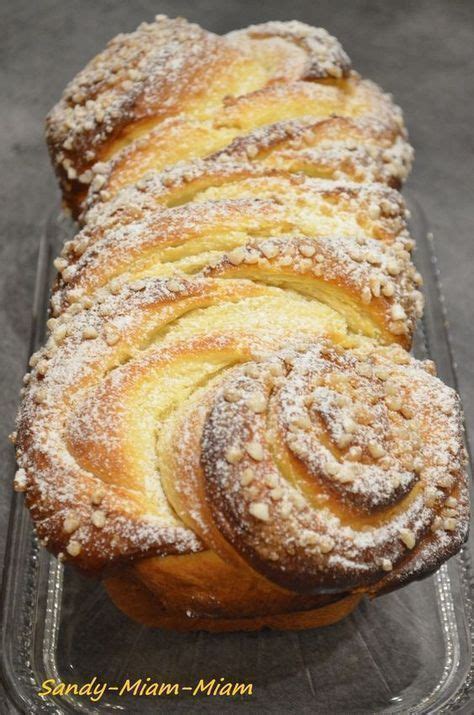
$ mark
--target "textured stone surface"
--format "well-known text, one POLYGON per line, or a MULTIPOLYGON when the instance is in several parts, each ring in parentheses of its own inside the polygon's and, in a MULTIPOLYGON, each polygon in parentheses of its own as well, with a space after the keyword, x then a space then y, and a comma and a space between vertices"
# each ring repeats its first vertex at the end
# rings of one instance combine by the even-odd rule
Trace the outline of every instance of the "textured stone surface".
POLYGON ((45 218, 59 200, 44 144, 42 124, 44 115, 59 96, 66 82, 117 32, 132 30, 140 21, 151 19, 156 12, 185 16, 218 33, 268 19, 296 19, 323 26, 340 39, 359 71, 382 84, 403 107, 416 153, 416 165, 408 186, 428 215, 436 243, 455 359, 468 425, 474 426, 474 363, 471 359, 474 337, 471 315, 474 302, 474 282, 470 274, 474 266, 473 217, 473 161, 474 135, 472 131, 474 57, 472 51, 474 4, 469 0, 400 0, 393 2, 374 0, 309 0, 279 1, 231 0, 113 2, 109 0, 44 0, 32 3, 27 0, 11 0, 3 3, 3 37, 0 49, 1 84, 0 123, 3 138, 0 147, 0 169, 2 173, 0 251, 1 280, 0 295, 2 409, 0 419, 0 454, 5 491, 0 504, 0 564, 10 497, 8 484, 13 466, 12 450, 5 438, 12 428, 21 379, 27 357, 38 237, 45 218))

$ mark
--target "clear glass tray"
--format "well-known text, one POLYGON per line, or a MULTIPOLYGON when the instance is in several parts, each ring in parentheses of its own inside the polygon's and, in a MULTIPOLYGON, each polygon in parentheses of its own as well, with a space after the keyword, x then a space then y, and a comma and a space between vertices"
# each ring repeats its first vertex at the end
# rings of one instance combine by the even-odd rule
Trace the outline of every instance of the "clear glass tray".
MULTIPOLYGON (((9 711, 32 713, 99 713, 117 710, 125 713, 236 711, 323 713, 401 713, 474 712, 474 694, 471 688, 473 627, 471 604, 473 588, 468 546, 432 577, 370 603, 364 601, 352 615, 336 625, 306 632, 271 632, 212 635, 203 633, 184 634, 148 629, 130 621, 111 604, 99 583, 81 577, 72 569, 61 565, 36 543, 22 498, 16 494, 11 514, 3 594, 2 666, 5 689, 10 700, 9 711), (38 692, 43 681, 86 683, 94 677, 110 687, 96 704, 87 697, 40 698, 38 692), (115 688, 127 679, 180 684, 180 694, 160 697, 119 696, 115 688), (194 686, 200 679, 253 684, 253 694, 230 697, 203 695, 193 697, 184 687, 194 686)), ((415 354, 436 360, 441 378, 455 386, 455 379, 431 242, 427 237, 429 226, 414 197, 409 198, 412 232, 417 241, 416 262, 425 279, 426 311, 416 339, 415 354)), ((33 323, 32 350, 42 339, 51 274, 50 262, 72 227, 62 218, 49 220, 41 240, 33 323)))

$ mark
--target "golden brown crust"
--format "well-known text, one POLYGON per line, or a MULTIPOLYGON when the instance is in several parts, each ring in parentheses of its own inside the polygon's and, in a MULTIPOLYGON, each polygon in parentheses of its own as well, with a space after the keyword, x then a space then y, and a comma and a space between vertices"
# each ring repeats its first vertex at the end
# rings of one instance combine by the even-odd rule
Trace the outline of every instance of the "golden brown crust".
POLYGON ((94 176, 87 200, 89 207, 99 200, 109 200, 122 188, 137 181, 149 171, 163 169, 179 161, 208 155, 236 160, 243 159, 323 178, 346 178, 357 181, 378 181, 399 187, 408 174, 413 152, 406 139, 403 126, 381 97, 379 90, 370 83, 354 79, 351 91, 335 87, 298 85, 268 88, 225 104, 217 119, 201 121, 181 115, 163 122, 147 134, 124 147, 107 162, 100 162, 92 168, 94 176), (313 120, 326 114, 329 118, 313 120))
MULTIPOLYGON (((358 184, 343 180, 329 181, 308 177, 301 173, 291 174, 284 168, 268 167, 246 161, 241 157, 236 160, 222 156, 182 163, 163 172, 151 171, 138 182, 124 189, 106 203, 94 205, 85 215, 85 235, 95 239, 107 230, 145 217, 154 209, 160 206, 172 208, 209 199, 271 198, 276 203, 284 205, 290 201, 292 211, 309 200, 308 194, 322 194, 333 204, 338 203, 338 209, 348 210, 351 198, 360 202, 351 204, 362 227, 371 232, 373 223, 376 237, 389 241, 405 230, 406 235, 406 212, 403 200, 399 193, 378 183, 358 184)), ((331 214, 329 207, 325 213, 331 214)))
MULTIPOLYGON (((123 574, 106 579, 105 584, 108 594, 119 608, 132 618, 148 626, 181 631, 191 631, 202 630, 210 632, 243 631, 252 631, 268 628, 282 630, 296 630, 320 627, 337 622, 355 609, 361 599, 361 595, 355 594, 338 598, 323 596, 319 598, 320 603, 305 610, 269 613, 244 617, 218 617, 211 615, 203 616, 188 609, 187 614, 168 611, 156 593, 145 587, 142 581, 129 574, 123 574)), ((229 585, 229 591, 237 586, 237 594, 242 595, 239 589, 239 582, 234 580, 229 585)), ((255 606, 256 600, 252 597, 252 605, 255 606)))
POLYGON ((89 573, 106 576, 107 589, 120 608, 145 624, 187 630, 220 630, 312 627, 334 622, 353 609, 363 595, 375 596, 427 575, 458 550, 466 535, 469 511, 458 398, 407 351, 422 307, 421 280, 412 263, 405 205, 397 190, 409 171, 412 155, 399 109, 378 87, 354 73, 340 45, 323 30, 296 23, 268 23, 218 37, 184 21, 162 18, 114 40, 70 85, 48 119, 48 142, 67 204, 84 224, 54 263, 58 270, 47 342, 31 359, 18 422, 16 489, 24 491, 38 534, 50 550, 89 573))
POLYGON ((159 121, 183 111, 184 106, 193 107, 208 90, 209 86, 222 84, 223 77, 239 59, 239 54, 221 39, 182 19, 172 21, 163 16, 157 16, 155 23, 144 23, 132 34, 118 36, 68 85, 61 100, 53 109, 47 119, 46 134, 50 151, 66 200, 73 208, 84 194, 92 178, 90 170, 94 163, 103 159, 129 135, 144 128, 152 121, 159 121))
POLYGON ((309 160, 309 169, 316 164, 324 175, 336 170, 354 177, 370 175, 396 183, 405 177, 410 155, 399 110, 378 88, 350 71, 350 61, 336 40, 324 30, 299 23, 268 23, 219 37, 183 20, 157 16, 155 23, 141 25, 136 32, 116 37, 67 87, 62 98, 48 116, 46 137, 66 203, 76 216, 91 184, 94 197, 110 197, 117 187, 137 180, 150 168, 162 169, 184 158, 201 157, 223 148, 237 136, 276 121, 306 117, 306 121, 338 115, 378 119, 399 136, 393 147, 393 160, 371 157, 363 150, 360 155, 334 157, 327 149, 321 157, 309 160), (393 165, 395 177, 383 169, 384 162, 393 165))
POLYGON ((257 62, 268 61, 277 66, 273 72, 273 79, 288 79, 289 75, 288 66, 293 55, 293 65, 298 67, 298 75, 305 80, 312 80, 348 77, 351 67, 350 60, 336 39, 322 28, 316 28, 297 21, 284 22, 272 21, 266 23, 250 26, 242 30, 232 32, 227 36, 231 43, 241 51, 246 48, 257 62))
POLYGON ((125 190, 113 200, 90 211, 87 225, 74 241, 67 245, 57 263, 62 274, 52 303, 57 316, 72 302, 94 299, 107 285, 181 271, 193 273, 204 269, 208 275, 237 275, 281 285, 286 281, 293 289, 313 296, 344 312, 352 329, 388 342, 397 341, 406 346, 410 345, 415 319, 421 312, 421 295, 417 289, 420 279, 410 260, 411 241, 406 231, 405 210, 397 192, 376 184, 359 185, 288 175, 282 171, 218 159, 184 165, 178 170, 151 175, 142 186, 125 190), (335 295, 327 291, 327 286, 335 289, 335 295))
MULTIPOLYGON (((48 540, 48 546, 57 553, 66 551, 71 540, 81 539, 81 554, 77 561, 85 569, 96 570, 125 556, 159 550, 163 553, 176 553, 181 547, 186 551, 202 548, 194 535, 177 522, 165 499, 153 506, 138 484, 132 485, 121 464, 115 475, 107 472, 107 450, 116 455, 116 445, 106 437, 118 417, 101 424, 96 440, 104 436, 103 445, 105 452, 99 453, 98 460, 105 459, 106 472, 89 471, 90 463, 82 461, 73 426, 70 440, 64 417, 86 392, 110 373, 111 379, 118 377, 122 364, 127 364, 139 345, 145 348, 155 332, 189 311, 227 298, 234 302, 247 295, 259 295, 262 291, 250 285, 235 286, 230 282, 222 285, 201 279, 181 284, 179 294, 168 287, 172 281, 151 281, 146 288, 132 286, 87 311, 74 315, 74 311, 52 328, 50 337, 44 348, 32 357, 33 372, 23 403, 18 429, 17 453, 28 477, 27 499, 40 537, 48 540), (96 528, 93 515, 97 511, 108 514, 107 524, 96 528), (76 526, 71 532, 63 523, 71 519, 76 526), (104 490, 103 477, 110 483, 110 488, 104 490)), ((151 494, 160 485, 150 484, 151 494)))
MULTIPOLYGON (((467 510, 466 482, 462 473, 463 452, 459 448, 460 429, 455 394, 443 387, 415 361, 397 363, 399 352, 365 345, 352 351, 324 344, 285 351, 279 361, 272 355, 269 376, 261 369, 258 375, 247 368, 238 371, 218 394, 203 427, 201 446, 202 479, 210 511, 221 533, 258 570, 285 587, 308 592, 340 592, 378 581, 386 570, 396 570, 413 546, 435 539, 437 556, 457 551, 465 533, 467 510), (453 534, 432 536, 431 528, 435 517, 443 514, 446 507, 441 485, 452 495, 452 505, 453 534), (244 451, 238 460, 229 464, 226 456, 232 448, 244 451), (281 381, 272 379, 275 364, 286 378, 281 381), (255 415, 254 396, 267 405, 255 415), (225 396, 229 390, 235 390, 231 403, 225 396)), ((192 509, 186 493, 187 509, 192 509)))
POLYGON ((232 252, 204 272, 207 276, 245 278, 273 285, 285 286, 321 301, 345 314, 349 329, 375 338, 381 343, 399 342, 406 347, 410 346, 416 319, 421 313, 420 295, 410 274, 409 253, 401 261, 398 255, 385 247, 380 251, 380 242, 368 239, 359 242, 341 237, 308 240, 306 236, 286 237, 266 241, 254 240, 232 252), (400 269, 396 276, 390 276, 389 271, 393 261, 400 269), (385 296, 382 292, 390 284, 390 296, 385 296))
POLYGON ((302 307, 297 301, 294 326, 285 328, 285 314, 263 331, 257 311, 279 306, 278 290, 239 280, 220 281, 201 279, 183 282, 176 292, 173 281, 152 281, 135 292, 132 287, 55 327, 56 336, 35 359, 19 426, 18 457, 28 481, 28 498, 40 536, 50 538, 50 548, 71 551, 71 540, 81 545, 75 561, 84 569, 96 569, 139 554, 187 552, 209 546, 220 553, 223 538, 258 570, 278 583, 280 568, 291 590, 360 588, 380 579, 382 558, 394 565, 406 555, 399 535, 408 531, 416 544, 438 517, 442 517, 436 559, 457 548, 466 528, 466 503, 459 418, 454 394, 404 353, 351 338, 352 348, 330 346, 348 339, 333 332, 330 343, 309 336, 329 331, 334 319, 332 311, 304 319, 302 307), (310 525, 314 515, 303 508, 293 480, 311 483, 316 476, 329 482, 312 498, 326 502, 331 492, 342 501, 333 514, 345 537, 351 527, 348 550, 337 554, 344 566, 321 569, 320 554, 335 552, 336 537, 310 525), (266 461, 257 431, 268 401, 288 403, 295 425, 264 420, 276 463, 266 461), (252 540, 247 547, 232 540, 227 519, 218 523, 219 539, 210 523, 231 508, 235 514, 234 527, 252 540), (244 490, 198 488, 201 463, 210 480, 230 480, 244 490), (290 541, 295 545, 286 561, 280 510, 295 523, 290 541), (282 352, 273 352, 280 342, 309 330, 306 344, 282 352), (160 424, 158 479, 149 475, 155 467, 155 425, 160 424), (275 511, 279 529, 259 529, 268 522, 269 504, 275 511), (318 419, 336 442, 330 458, 324 455, 329 446, 318 419), (97 488, 102 485, 99 511, 105 521, 97 527, 97 488), (252 358, 271 349, 267 362, 252 364, 252 358), (244 437, 260 455, 245 455, 244 437), (374 547, 369 546, 367 526, 374 523, 374 547), (294 456, 277 455, 285 443, 294 456), (363 527, 361 552, 354 534, 363 527), (292 463, 306 463, 307 478, 292 463), (241 479, 251 461, 252 480, 241 479), (265 512, 262 518, 252 512, 252 503, 265 512), (263 538, 264 550, 258 550, 253 538, 263 538), (355 554, 352 576, 347 553, 355 554), (310 439, 308 431, 315 420, 316 435, 310 439), (174 518, 168 500, 186 526, 174 518), (244 362, 242 375, 233 365, 244 362), (314 389, 306 400, 307 382, 314 389), (275 489, 282 492, 273 506, 275 489), (225 505, 223 497, 239 500, 225 505), (201 520, 195 521, 200 509, 205 510, 201 520), (218 325, 222 315, 227 330, 218 325), (193 501, 189 488, 198 490, 193 501), (444 512, 449 497, 453 504, 444 512))
MULTIPOLYGON (((296 630, 321 627, 335 623, 346 616, 355 609, 362 596, 358 594, 342 597, 325 604, 321 604, 312 609, 246 617, 220 618, 189 613, 188 614, 170 613, 161 605, 157 595, 146 588, 141 581, 126 575, 121 575, 106 579, 105 584, 108 593, 116 605, 130 617, 148 626, 187 632, 201 630, 212 632, 241 631, 255 631, 264 628, 283 630, 296 630)), ((236 582, 232 581, 232 588, 235 588, 236 582)))

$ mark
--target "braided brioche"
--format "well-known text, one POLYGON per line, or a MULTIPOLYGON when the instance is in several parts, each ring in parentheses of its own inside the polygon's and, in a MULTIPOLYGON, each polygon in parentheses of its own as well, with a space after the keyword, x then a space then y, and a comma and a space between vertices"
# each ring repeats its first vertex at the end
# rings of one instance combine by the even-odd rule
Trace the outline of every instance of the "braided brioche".
POLYGON ((39 536, 50 550, 89 573, 103 576, 112 599, 130 616, 149 625, 186 629, 220 630, 312 627, 334 622, 352 610, 363 595, 376 596, 431 573, 460 547, 466 537, 469 509, 458 397, 433 375, 433 365, 409 356, 414 327, 422 311, 421 278, 413 266, 404 202, 397 190, 409 171, 412 155, 399 109, 373 84, 358 77, 338 42, 324 31, 295 22, 272 22, 219 37, 185 21, 160 17, 129 35, 119 36, 75 78, 47 119, 48 144, 66 205, 82 226, 54 263, 59 272, 52 296, 48 341, 31 359, 18 421, 16 489, 24 492, 39 536))

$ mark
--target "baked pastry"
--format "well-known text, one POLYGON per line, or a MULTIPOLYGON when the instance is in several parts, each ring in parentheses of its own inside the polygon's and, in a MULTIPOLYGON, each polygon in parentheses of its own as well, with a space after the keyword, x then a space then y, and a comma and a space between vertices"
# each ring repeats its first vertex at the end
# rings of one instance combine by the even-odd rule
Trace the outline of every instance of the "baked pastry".
POLYGON ((59 274, 52 297, 48 341, 31 359, 18 421, 16 490, 24 491, 40 539, 51 551, 87 573, 103 577, 113 601, 130 616, 150 626, 213 630, 312 627, 334 622, 352 610, 364 595, 377 596, 430 573, 458 550, 466 537, 469 511, 459 399, 437 379, 431 362, 420 362, 407 353, 422 306, 403 200, 397 189, 408 172, 412 155, 399 109, 376 86, 356 75, 339 43, 324 31, 295 22, 270 23, 218 37, 185 22, 162 18, 116 39, 72 82, 47 120, 48 143, 67 205, 83 226, 55 262, 59 274))
POLYGON ((332 178, 335 173, 358 179, 382 178, 397 184, 405 177, 412 157, 399 109, 372 83, 352 72, 349 59, 336 40, 324 30, 295 22, 271 22, 219 37, 181 19, 171 20, 159 15, 154 23, 141 25, 135 33, 117 36, 70 84, 46 121, 48 145, 67 205, 77 215, 91 184, 91 201, 98 194, 108 199, 126 184, 137 180, 150 169, 159 170, 183 160, 195 159, 222 150, 234 140, 230 154, 253 157, 269 154, 269 165, 278 166, 281 155, 297 169, 299 164, 312 166, 309 174, 332 178), (302 140, 308 147, 300 152, 302 140), (249 134, 243 142, 238 138, 249 134))

